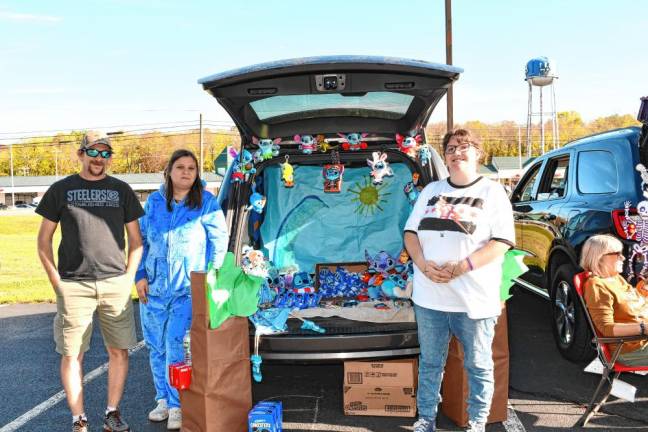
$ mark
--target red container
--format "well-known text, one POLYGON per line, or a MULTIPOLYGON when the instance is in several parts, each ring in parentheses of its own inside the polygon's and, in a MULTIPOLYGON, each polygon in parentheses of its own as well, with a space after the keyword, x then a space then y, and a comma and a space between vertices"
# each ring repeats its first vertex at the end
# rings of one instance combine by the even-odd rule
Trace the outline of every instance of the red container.
POLYGON ((183 362, 179 362, 181 363, 176 363, 169 366, 169 379, 170 385, 178 390, 183 390, 188 389, 191 384, 192 365, 188 365, 183 362))

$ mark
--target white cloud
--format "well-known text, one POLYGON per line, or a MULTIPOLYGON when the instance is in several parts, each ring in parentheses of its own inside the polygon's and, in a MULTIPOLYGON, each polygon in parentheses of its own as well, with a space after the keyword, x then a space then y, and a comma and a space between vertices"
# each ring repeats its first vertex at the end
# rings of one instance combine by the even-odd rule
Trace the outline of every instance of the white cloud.
POLYGON ((62 21, 62 17, 43 15, 20 13, 4 11, 0 11, 0 20, 22 22, 46 22, 51 23, 58 22, 62 21))

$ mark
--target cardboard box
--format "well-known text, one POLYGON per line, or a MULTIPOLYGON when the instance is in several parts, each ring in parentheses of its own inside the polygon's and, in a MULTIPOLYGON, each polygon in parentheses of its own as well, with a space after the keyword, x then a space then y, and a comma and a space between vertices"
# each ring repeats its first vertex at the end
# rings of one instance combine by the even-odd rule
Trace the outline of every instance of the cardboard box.
MULTIPOLYGON (((468 377, 463 365, 464 354, 460 343, 453 337, 450 342, 449 349, 442 386, 442 398, 441 409, 444 414, 460 427, 465 427, 468 422, 467 406, 468 390, 468 377)), ((504 307, 495 327, 495 335, 492 346, 494 365, 495 387, 491 408, 487 423, 502 422, 506 420, 508 415, 509 360, 508 335, 508 327, 506 307, 504 307)))
POLYGON ((415 417, 416 411, 417 359, 405 359, 376 362, 345 362, 344 368, 343 401, 344 415, 415 417))

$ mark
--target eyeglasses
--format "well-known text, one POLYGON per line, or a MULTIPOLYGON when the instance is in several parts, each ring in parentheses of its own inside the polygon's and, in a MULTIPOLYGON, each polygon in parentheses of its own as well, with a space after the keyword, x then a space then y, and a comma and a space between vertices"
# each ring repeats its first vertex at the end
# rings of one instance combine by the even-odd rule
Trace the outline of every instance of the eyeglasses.
POLYGON ((470 147, 478 148, 473 144, 471 143, 462 143, 464 144, 456 145, 448 145, 445 149, 445 153, 446 155, 453 154, 457 151, 461 153, 463 153, 467 152, 470 147))
POLYGON ((82 149, 83 153, 84 152, 90 157, 94 158, 100 155, 103 159, 108 159, 112 156, 112 152, 109 150, 99 150, 91 148, 82 149))

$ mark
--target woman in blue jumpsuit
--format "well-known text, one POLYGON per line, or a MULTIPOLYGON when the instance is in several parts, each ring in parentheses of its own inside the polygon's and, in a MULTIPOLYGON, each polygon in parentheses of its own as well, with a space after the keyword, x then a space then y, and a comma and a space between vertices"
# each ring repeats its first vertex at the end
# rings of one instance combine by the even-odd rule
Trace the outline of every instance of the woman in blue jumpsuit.
POLYGON ((180 429, 182 420, 178 392, 168 383, 168 365, 184 360, 183 338, 191 323, 191 305, 190 272, 195 271, 205 271, 210 263, 218 269, 222 263, 228 246, 228 234, 224 216, 215 197, 205 189, 199 176, 197 159, 193 153, 187 150, 177 150, 172 154, 164 173, 165 182, 159 190, 150 195, 145 205, 145 215, 139 220, 145 249, 135 280, 138 294, 141 301, 140 308, 144 339, 150 352, 150 362, 156 393, 157 406, 148 414, 151 421, 167 421, 167 429, 180 429))

